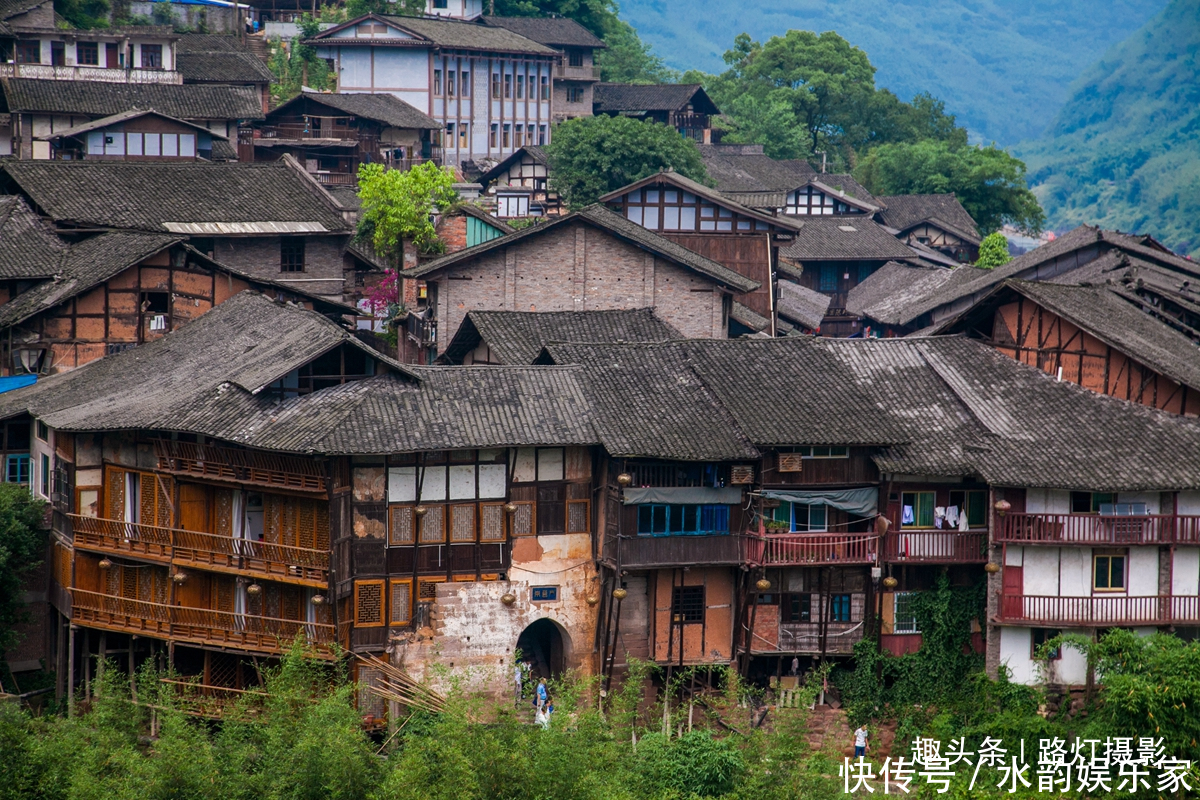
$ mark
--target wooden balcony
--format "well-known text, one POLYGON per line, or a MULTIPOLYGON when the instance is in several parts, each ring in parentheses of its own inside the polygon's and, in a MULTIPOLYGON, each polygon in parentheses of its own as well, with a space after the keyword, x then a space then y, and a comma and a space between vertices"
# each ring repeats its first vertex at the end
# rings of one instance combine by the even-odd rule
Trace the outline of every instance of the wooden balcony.
POLYGON ((315 460, 212 445, 158 439, 154 441, 159 470, 204 478, 210 480, 321 494, 326 493, 326 478, 323 464, 315 460))
POLYGON ((273 654, 279 654, 288 649, 297 636, 301 637, 323 657, 332 657, 332 647, 335 643, 334 625, 271 618, 133 600, 71 588, 73 623, 95 628, 146 635, 175 641, 273 654))
POLYGON ((868 533, 783 533, 748 537, 746 559, 752 565, 763 567, 872 564, 876 563, 879 555, 879 536, 868 533))
MULTIPOLYGON (((619 543, 619 563, 622 568, 639 569, 701 565, 721 566, 726 565, 740 565, 744 560, 743 536, 731 534, 712 535, 622 536, 619 543)), ((615 537, 606 537, 604 559, 613 564, 617 563, 617 541, 615 537)))
POLYGON ((936 530, 902 531, 888 532, 884 540, 883 560, 889 563, 921 563, 942 564, 965 563, 984 563, 988 560, 987 551, 988 535, 986 530, 966 531, 936 530))
POLYGON ((1192 626, 1200 624, 1200 596, 1131 596, 1119 594, 1072 597, 1019 595, 1000 594, 998 622, 1026 625, 1064 627, 1094 627, 1148 625, 1158 626, 1176 624, 1192 626))
POLYGON ((1200 516, 1162 515, 1133 515, 1105 516, 1094 514, 1059 514, 1009 513, 997 519, 996 541, 1010 543, 1034 545, 1115 545, 1119 546, 1169 544, 1200 545, 1200 516))
POLYGON ((242 717, 249 717, 260 714, 269 695, 265 692, 201 684, 195 681, 160 679, 160 683, 167 689, 172 706, 188 715, 212 719, 221 719, 231 714, 236 714, 242 717))
POLYGON ((81 549, 212 571, 259 577, 281 582, 323 588, 328 585, 329 551, 233 538, 219 535, 70 514, 69 518, 74 532, 74 546, 81 549))

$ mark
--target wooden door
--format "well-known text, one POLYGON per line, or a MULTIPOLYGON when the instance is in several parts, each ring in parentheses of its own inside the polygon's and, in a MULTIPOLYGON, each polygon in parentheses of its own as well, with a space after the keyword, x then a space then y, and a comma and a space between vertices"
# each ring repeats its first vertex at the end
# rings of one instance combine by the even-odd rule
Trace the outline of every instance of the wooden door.
POLYGON ((1003 569, 1002 616, 1007 619, 1019 619, 1023 617, 1023 606, 1022 602, 1023 588, 1023 568, 1005 565, 1003 569))
POLYGON ((115 69, 119 67, 118 60, 118 51, 116 43, 107 43, 105 47, 105 67, 109 69, 115 69))
POLYGON ((212 496, 212 491, 210 487, 193 484, 180 484, 179 491, 178 527, 185 530, 197 532, 212 532, 211 522, 212 496))

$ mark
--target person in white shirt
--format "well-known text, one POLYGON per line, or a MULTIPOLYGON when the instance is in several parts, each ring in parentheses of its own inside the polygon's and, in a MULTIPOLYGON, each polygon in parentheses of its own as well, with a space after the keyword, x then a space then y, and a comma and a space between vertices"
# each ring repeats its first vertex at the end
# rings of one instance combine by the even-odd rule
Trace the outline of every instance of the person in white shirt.
POLYGON ((864 724, 854 731, 854 757, 859 758, 864 757, 868 746, 869 733, 866 724, 864 724))

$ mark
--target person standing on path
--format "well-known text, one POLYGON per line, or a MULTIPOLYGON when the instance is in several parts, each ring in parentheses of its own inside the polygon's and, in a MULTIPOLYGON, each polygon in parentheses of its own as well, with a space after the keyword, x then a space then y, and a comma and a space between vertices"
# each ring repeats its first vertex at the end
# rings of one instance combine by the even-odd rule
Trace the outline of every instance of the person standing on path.
POLYGON ((548 696, 548 692, 546 687, 545 678, 540 678, 536 691, 537 710, 541 712, 546 704, 548 696))
POLYGON ((518 662, 514 668, 515 698, 515 707, 519 707, 523 694, 523 672, 522 665, 518 662))
POLYGON ((869 732, 865 723, 854 731, 854 754, 855 758, 859 758, 864 757, 868 747, 869 732))

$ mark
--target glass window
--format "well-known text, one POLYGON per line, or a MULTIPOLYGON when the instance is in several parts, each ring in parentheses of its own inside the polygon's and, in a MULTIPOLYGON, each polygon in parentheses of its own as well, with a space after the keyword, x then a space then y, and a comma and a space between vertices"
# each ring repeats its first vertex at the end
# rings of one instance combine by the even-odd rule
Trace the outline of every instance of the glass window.
POLYGON ((911 528, 932 528, 934 524, 934 510, 935 492, 903 492, 902 497, 902 515, 901 526, 911 528))
POLYGON ((831 621, 836 622, 851 622, 851 595, 847 594, 836 594, 831 596, 831 621))
POLYGON ((460 96, 465 97, 471 97, 470 78, 470 71, 460 71, 460 96))
POLYGON ((31 41, 18 41, 16 47, 16 59, 17 63, 29 63, 36 64, 41 62, 41 44, 40 40, 35 40, 31 41))
POLYGON ((77 64, 95 66, 99 64, 99 48, 97 42, 77 42, 76 47, 76 58, 77 64))
POLYGON ((1125 577, 1126 555, 1123 551, 1119 554, 1098 554, 1094 556, 1094 590, 1102 592, 1125 592, 1125 577))
POLYGON ((510 74, 504 74, 504 98, 509 100, 512 96, 512 82, 513 76, 510 74))
POLYGON ((781 606, 782 621, 786 623, 808 623, 812 621, 811 606, 811 594, 791 594, 784 596, 781 606))
POLYGON ((453 70, 448 70, 445 83, 447 96, 452 97, 456 95, 456 79, 457 73, 453 70))
POLYGON ((492 149, 498 147, 498 123, 492 123, 490 127, 489 138, 489 145, 492 149))
POLYGON ((704 619, 705 603, 703 586, 677 586, 673 588, 672 605, 672 620, 677 623, 702 623, 704 619))
POLYGON ((912 602, 915 596, 915 592, 895 592, 894 597, 894 613, 893 632, 898 634, 905 633, 920 633, 916 618, 912 608, 912 602))
POLYGON ((48 454, 42 454, 40 458, 40 473, 39 478, 40 492, 43 496, 48 497, 50 493, 50 458, 48 454))
POLYGON ((158 45, 142 44, 140 48, 141 52, 141 67, 145 69, 161 69, 163 66, 162 53, 162 45, 158 45))
POLYGON ((469 123, 463 123, 459 124, 459 133, 458 140, 460 149, 468 149, 470 144, 469 139, 469 129, 470 131, 469 123))
POLYGON ((824 292, 836 292, 838 288, 838 274, 836 265, 826 264, 821 264, 819 274, 819 291, 824 292))
POLYGON ((6 455, 4 481, 10 483, 16 483, 26 485, 30 482, 30 456, 22 454, 6 455))
POLYGON ((180 150, 180 156, 187 157, 195 157, 195 134, 180 134, 179 138, 180 150))
POLYGON ((548 76, 541 76, 541 100, 546 101, 550 100, 550 85, 548 76))
POLYGON ((499 99, 501 95, 501 77, 499 73, 493 73, 491 77, 491 95, 493 99, 499 99))
POLYGON ((525 75, 516 75, 516 99, 520 100, 525 98, 525 75))
POLYGON ((442 70, 438 69, 434 69, 433 92, 435 96, 440 96, 442 93, 442 70))
POLYGON ((698 535, 727 534, 729 530, 729 507, 724 505, 643 504, 638 507, 638 534, 647 536, 658 535, 698 535))
POLYGON ((280 241, 281 253, 281 272, 303 272, 305 268, 305 240, 301 237, 282 237, 280 241))
MULTIPOLYGON (((1034 628, 1031 631, 1031 649, 1030 658, 1037 658, 1039 648, 1046 643, 1059 635, 1060 631, 1056 629, 1034 628)), ((1061 647, 1056 647, 1051 650, 1049 654, 1050 660, 1059 660, 1061 657, 1061 647)))
POLYGON ((986 527, 987 521, 987 492, 982 490, 972 490, 968 491, 954 490, 949 493, 949 506, 958 508, 959 514, 966 513, 969 528, 975 528, 986 527))
POLYGON ((1115 494, 1111 493, 1089 492, 1071 492, 1071 513, 1100 513, 1101 506, 1115 503, 1115 494))

